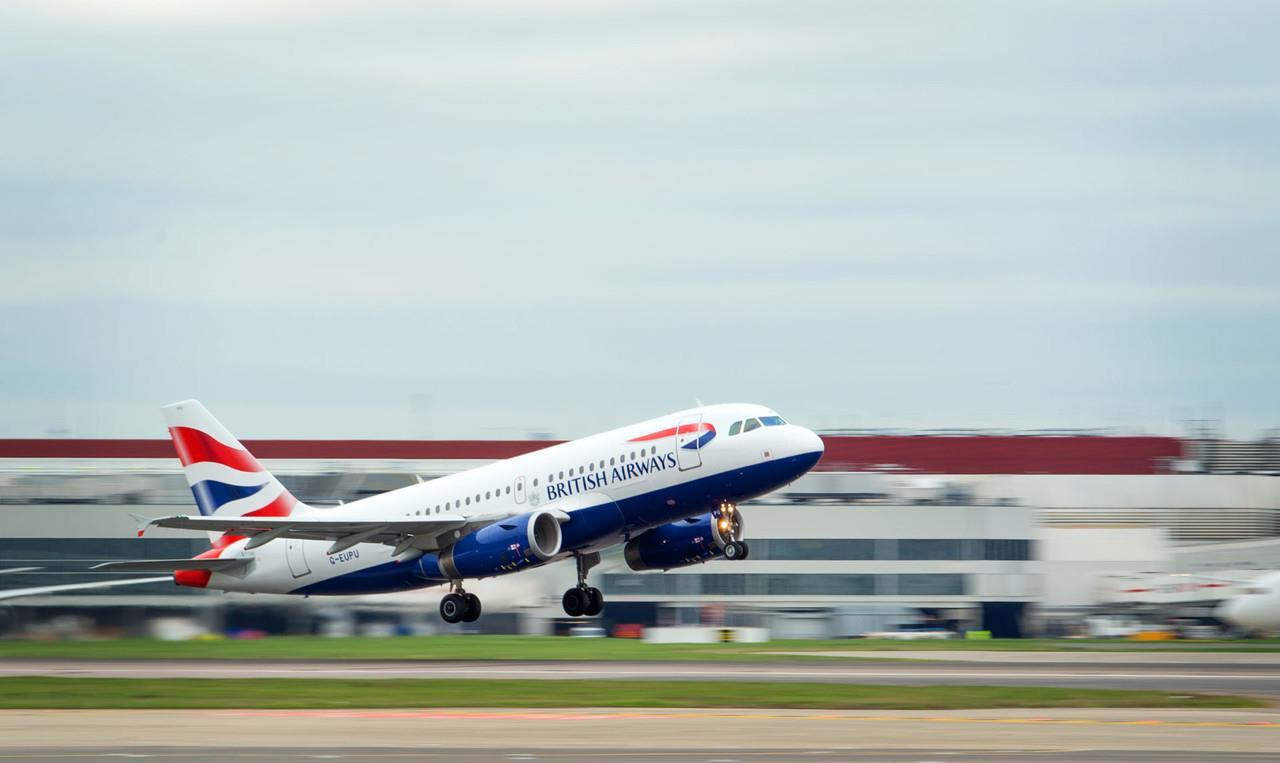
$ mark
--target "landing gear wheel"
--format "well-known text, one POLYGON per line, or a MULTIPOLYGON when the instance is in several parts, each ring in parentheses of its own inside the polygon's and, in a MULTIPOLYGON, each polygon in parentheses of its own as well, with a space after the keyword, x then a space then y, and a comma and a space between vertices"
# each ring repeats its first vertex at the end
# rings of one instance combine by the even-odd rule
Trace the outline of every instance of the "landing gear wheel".
POLYGON ((742 554, 739 560, 746 560, 749 556, 750 550, 750 546, 744 541, 740 541, 738 542, 742 549, 742 554))
POLYGON ((584 615, 592 617, 599 615, 603 609, 604 603, 604 598, 602 592, 597 588, 591 587, 587 589, 588 603, 584 611, 584 615))
POLYGON ((475 622, 480 616, 482 609, 480 600, 475 594, 465 593, 463 596, 466 606, 466 611, 461 620, 464 622, 475 622))
POLYGON ((581 588, 574 587, 567 590, 562 599, 562 603, 565 613, 571 617, 579 617, 584 614, 590 602, 589 594, 581 588))
POLYGON ((726 560, 738 560, 746 556, 747 551, 743 543, 736 541, 731 541, 724 547, 723 554, 726 560))
POLYGON ((440 603, 440 614, 445 623, 454 624, 462 620, 466 614, 468 609, 466 600, 462 595, 455 593, 450 593, 443 597, 440 603))

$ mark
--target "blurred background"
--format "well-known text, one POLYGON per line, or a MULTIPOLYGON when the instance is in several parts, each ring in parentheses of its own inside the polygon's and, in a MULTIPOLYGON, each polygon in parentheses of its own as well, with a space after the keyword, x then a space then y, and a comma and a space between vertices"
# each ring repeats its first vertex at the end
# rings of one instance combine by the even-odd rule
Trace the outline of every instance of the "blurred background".
MULTIPOLYGON (((0 10, 0 482, 0 590, 104 579, 87 568, 106 559, 184 556, 205 549, 205 539, 160 530, 135 539, 133 519, 193 510, 158 412, 160 404, 199 397, 304 501, 328 506, 705 401, 758 401, 827 436, 819 470, 744 509, 750 560, 644 575, 605 559, 603 633, 677 624, 760 626, 781 637, 978 632, 1000 635, 1218 634, 1214 605, 1244 588, 1181 573, 1248 579, 1280 566, 1280 256, 1280 58, 1272 38, 1280 10, 1271 3, 747 2, 187 2, 8 2, 0 10)), ((46 638, 121 635, 435 633, 437 592, 323 600, 216 594, 159 584, 0 601, 0 635, 46 638)), ((556 601, 573 572, 557 567, 477 586, 487 614, 470 628, 501 632, 568 632, 556 601)))

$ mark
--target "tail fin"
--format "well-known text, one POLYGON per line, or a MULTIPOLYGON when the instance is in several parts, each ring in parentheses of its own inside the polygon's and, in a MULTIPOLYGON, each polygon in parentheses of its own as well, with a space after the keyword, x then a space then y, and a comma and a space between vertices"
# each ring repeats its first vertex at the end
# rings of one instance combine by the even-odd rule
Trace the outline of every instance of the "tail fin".
POLYGON ((289 516, 297 506, 305 507, 245 449, 241 443, 197 400, 187 400, 162 407, 168 429, 201 515, 244 516, 289 516))

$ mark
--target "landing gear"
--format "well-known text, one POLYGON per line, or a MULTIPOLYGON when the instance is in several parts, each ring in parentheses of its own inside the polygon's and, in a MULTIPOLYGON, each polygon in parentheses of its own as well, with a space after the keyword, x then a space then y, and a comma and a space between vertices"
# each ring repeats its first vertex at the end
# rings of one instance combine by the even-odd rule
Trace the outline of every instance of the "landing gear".
POLYGON ((592 616, 599 615, 604 605, 604 598, 602 592, 597 588, 589 586, 586 579, 589 569, 600 563, 600 553, 591 553, 576 555, 578 579, 578 585, 567 590, 562 599, 562 605, 566 614, 571 617, 592 616))
POLYGON ((462 595, 467 605, 467 612, 462 618, 462 622, 475 622, 479 617, 482 610, 480 599, 476 595, 469 593, 462 595))
POLYGON ((475 622, 480 616, 482 609, 481 602, 477 596, 463 591, 459 582, 452 585, 455 589, 443 597, 440 603, 440 614, 445 623, 454 624, 460 622, 475 622))
POLYGON ((737 539, 742 537, 743 531, 743 519, 735 504, 726 501, 721 503, 716 510, 711 513, 713 519, 711 528, 714 542, 721 547, 724 558, 728 560, 741 560, 747 558, 749 549, 746 543, 737 539))

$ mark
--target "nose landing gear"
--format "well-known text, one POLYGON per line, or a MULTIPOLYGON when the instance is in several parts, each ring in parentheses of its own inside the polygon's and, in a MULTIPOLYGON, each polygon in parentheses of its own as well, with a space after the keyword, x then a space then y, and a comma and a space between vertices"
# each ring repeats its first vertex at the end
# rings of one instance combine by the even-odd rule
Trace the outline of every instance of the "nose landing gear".
POLYGON ((741 539, 743 532, 743 522, 741 514, 734 504, 726 501, 721 503, 716 511, 712 513, 713 521, 712 529, 717 544, 721 546, 723 555, 726 560, 736 561, 746 559, 749 554, 749 546, 741 539))
POLYGON ((461 581, 456 581, 451 584, 452 591, 443 597, 440 603, 440 615, 446 623, 454 624, 460 622, 475 622, 480 616, 482 609, 481 602, 476 595, 465 592, 461 586, 461 581))
POLYGON ((568 589, 562 597, 562 605, 565 612, 569 617, 596 616, 602 611, 604 603, 603 593, 597 588, 587 585, 587 575, 590 568, 600 563, 600 555, 597 551, 589 554, 580 554, 576 556, 578 583, 576 587, 568 589))

